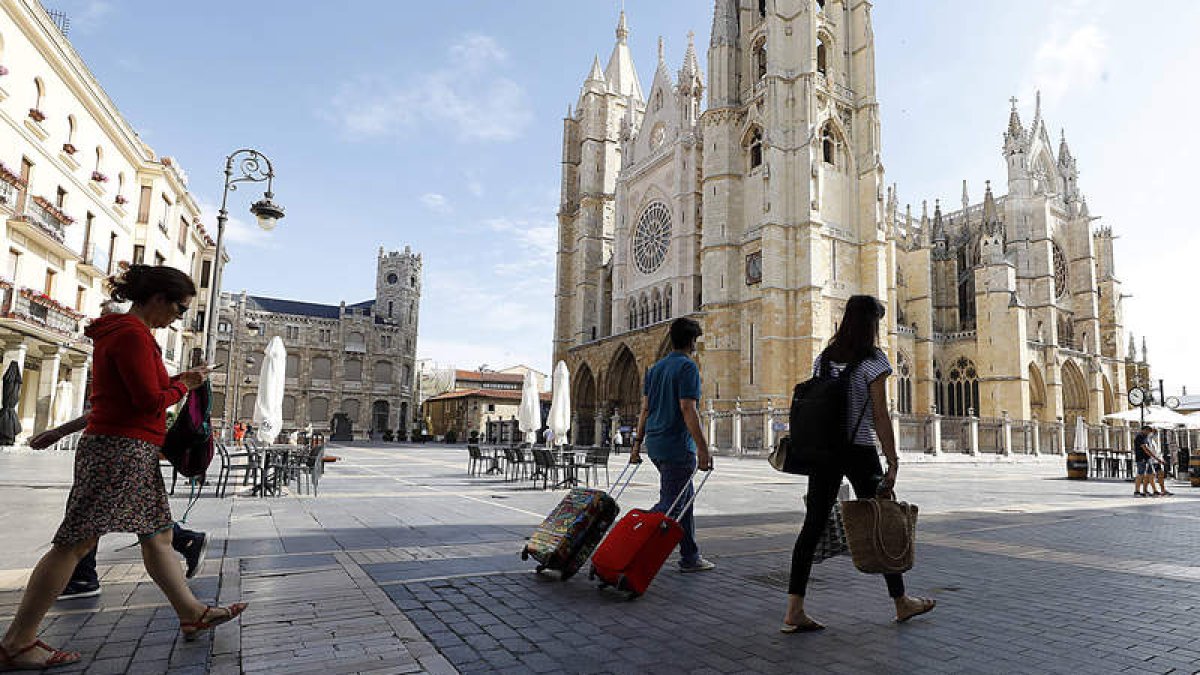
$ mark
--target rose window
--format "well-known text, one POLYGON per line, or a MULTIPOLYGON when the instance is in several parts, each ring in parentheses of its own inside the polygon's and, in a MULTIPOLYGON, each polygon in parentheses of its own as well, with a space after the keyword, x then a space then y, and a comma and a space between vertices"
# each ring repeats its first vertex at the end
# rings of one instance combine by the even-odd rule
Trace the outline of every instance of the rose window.
POLYGON ((1068 268, 1066 258, 1061 248, 1057 243, 1053 243, 1053 259, 1055 290, 1056 297, 1060 298, 1066 293, 1068 284, 1068 268))
POLYGON ((643 274, 648 274, 657 270, 665 259, 670 242, 671 232, 671 215, 665 204, 655 201, 641 215, 636 228, 633 243, 633 255, 636 268, 643 274))

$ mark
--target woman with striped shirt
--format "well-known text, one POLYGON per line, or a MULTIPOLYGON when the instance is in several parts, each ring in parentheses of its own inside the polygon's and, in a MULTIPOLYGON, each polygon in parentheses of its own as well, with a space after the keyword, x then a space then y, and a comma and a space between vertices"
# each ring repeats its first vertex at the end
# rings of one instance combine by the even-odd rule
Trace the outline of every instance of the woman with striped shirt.
MULTIPOLYGON (((814 377, 826 365, 832 375, 838 376, 850 368, 845 433, 853 442, 831 465, 809 476, 806 516, 793 552, 787 609, 781 632, 788 633, 822 630, 824 626, 810 618, 805 612, 804 599, 816 547, 825 528, 843 476, 848 478, 858 498, 892 494, 898 469, 898 460, 886 403, 886 380, 893 370, 886 356, 876 345, 880 322, 884 315, 884 306, 873 296, 857 295, 849 298, 843 318, 833 339, 814 364, 814 377), (877 443, 889 461, 886 475, 879 460, 877 443)), ((906 595, 902 574, 884 574, 888 590, 895 604, 897 621, 902 622, 933 609, 934 600, 906 595)))

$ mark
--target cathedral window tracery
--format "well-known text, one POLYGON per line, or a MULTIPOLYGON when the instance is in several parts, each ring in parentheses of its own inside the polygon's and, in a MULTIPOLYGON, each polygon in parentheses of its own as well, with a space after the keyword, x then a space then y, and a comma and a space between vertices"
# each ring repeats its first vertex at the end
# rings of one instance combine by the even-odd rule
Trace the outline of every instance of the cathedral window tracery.
POLYGON ((937 381, 937 390, 940 395, 939 410, 945 405, 944 414, 952 416, 966 416, 972 413, 978 417, 980 410, 978 376, 975 364, 965 357, 960 357, 952 365, 948 373, 948 380, 943 385, 941 369, 935 365, 935 377, 937 381))
POLYGON ((642 214, 637 225, 633 242, 633 250, 635 266, 641 273, 648 274, 657 270, 665 259, 671 237, 671 215, 666 205, 659 200, 650 204, 642 214))
POLYGON ((761 166, 763 162, 763 134, 761 128, 755 126, 751 130, 748 136, 747 147, 748 152, 749 168, 752 170, 761 166))
POLYGON ((1053 269, 1055 288, 1055 297, 1059 299, 1065 295, 1068 287, 1068 266, 1065 254, 1060 246, 1056 243, 1052 242, 1053 269))
POLYGON ((759 39, 755 44, 753 50, 754 65, 757 79, 761 80, 767 75, 767 52, 766 37, 759 39))
POLYGON ((822 128, 821 137, 822 158, 825 163, 837 168, 842 168, 840 158, 842 148, 840 139, 832 123, 827 121, 822 128))
POLYGON ((672 290, 670 286, 665 289, 664 298, 665 319, 669 321, 672 317, 672 290))
POLYGON ((897 410, 902 414, 911 414, 913 407, 911 369, 910 361, 904 353, 900 352, 897 359, 897 366, 896 371, 898 376, 897 383, 897 410))

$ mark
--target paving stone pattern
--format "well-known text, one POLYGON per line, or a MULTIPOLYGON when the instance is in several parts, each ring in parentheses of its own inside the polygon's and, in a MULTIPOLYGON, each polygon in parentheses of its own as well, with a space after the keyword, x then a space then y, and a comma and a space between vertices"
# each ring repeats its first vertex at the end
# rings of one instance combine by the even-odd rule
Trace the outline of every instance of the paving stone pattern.
MULTIPOLYGON (((670 561, 645 597, 632 601, 588 581, 586 572, 564 583, 518 559, 523 539, 562 496, 494 478, 467 478, 461 447, 340 447, 344 460, 329 468, 319 497, 203 499, 189 522, 213 536, 210 558, 192 587, 203 600, 252 603, 242 620, 192 644, 181 641, 173 613, 143 571, 128 535, 113 535, 102 542, 100 560, 105 593, 99 598, 55 605, 42 638, 85 653, 84 662, 56 672, 121 673, 529 673, 556 672, 605 673, 1021 673, 1200 672, 1200 589, 1198 489, 1166 500, 1133 500, 1124 481, 1063 481, 1058 463, 907 466, 901 471, 901 494, 922 506, 917 567, 906 578, 910 591, 938 598, 935 613, 898 626, 881 578, 859 574, 844 556, 816 565, 808 597, 809 611, 830 627, 817 634, 780 635, 791 547, 798 530, 803 480, 774 473, 760 460, 719 459, 718 473, 698 503, 698 520, 703 553, 719 565, 711 573, 682 575, 670 561)), ((57 525, 70 476, 70 456, 0 454, 0 517, 24 518, 12 544, 0 552, 0 615, 11 618, 29 570, 57 525)), ((622 499, 625 508, 653 503, 657 478, 648 467, 622 499)))

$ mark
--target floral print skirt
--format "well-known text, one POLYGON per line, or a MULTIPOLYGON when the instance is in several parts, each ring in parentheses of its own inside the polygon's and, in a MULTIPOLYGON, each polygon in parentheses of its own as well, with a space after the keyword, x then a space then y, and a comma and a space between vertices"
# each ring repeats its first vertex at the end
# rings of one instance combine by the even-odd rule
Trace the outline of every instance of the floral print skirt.
POLYGON ((67 503, 64 519, 53 540, 54 544, 69 545, 109 533, 118 532, 150 535, 171 527, 173 521, 163 480, 159 467, 159 446, 142 440, 112 436, 83 435, 77 446, 74 470, 74 481, 67 503))

